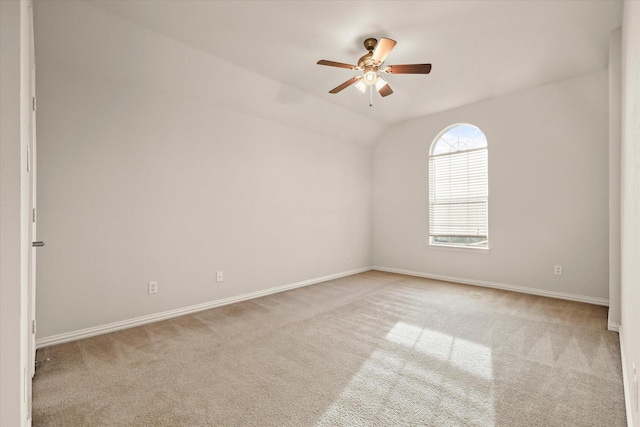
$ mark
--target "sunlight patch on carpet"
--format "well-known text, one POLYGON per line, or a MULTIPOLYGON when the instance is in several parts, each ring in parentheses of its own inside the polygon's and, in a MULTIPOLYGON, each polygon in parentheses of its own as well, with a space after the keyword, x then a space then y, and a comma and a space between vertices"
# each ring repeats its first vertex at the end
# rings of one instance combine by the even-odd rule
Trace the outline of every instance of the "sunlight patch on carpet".
POLYGON ((486 380, 493 380, 493 365, 491 349, 486 346, 440 332, 412 325, 402 322, 398 322, 385 338, 389 341, 414 349, 439 360, 448 362, 454 366, 486 380))
POLYGON ((374 350, 340 394, 327 409, 316 425, 321 426, 347 425, 351 426, 378 425, 430 425, 445 426, 474 425, 495 426, 494 392, 491 349, 486 346, 440 332, 402 322, 398 322, 385 338, 394 345, 374 350))

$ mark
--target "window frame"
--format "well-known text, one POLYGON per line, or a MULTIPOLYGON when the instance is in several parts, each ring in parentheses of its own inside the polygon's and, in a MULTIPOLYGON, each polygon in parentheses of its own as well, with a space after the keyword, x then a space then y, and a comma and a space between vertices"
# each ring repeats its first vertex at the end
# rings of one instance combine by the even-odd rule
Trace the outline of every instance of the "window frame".
POLYGON ((489 147, 488 140, 485 133, 476 125, 469 123, 456 123, 448 126, 438 133, 431 143, 428 156, 428 222, 427 226, 428 232, 427 246, 432 249, 477 252, 489 252, 490 248, 489 229, 489 147), (481 246, 472 244, 458 244, 449 242, 441 243, 434 242, 435 235, 432 232, 432 218, 434 203, 432 200, 432 193, 435 184, 432 183, 432 167, 433 163, 432 159, 446 156, 457 153, 470 152, 475 151, 485 151, 485 163, 484 167, 485 176, 483 184, 486 191, 484 195, 484 203, 485 209, 484 216, 486 233, 486 244, 481 246), (475 129, 483 136, 485 146, 452 151, 445 153, 433 154, 438 143, 442 140, 447 144, 452 145, 442 137, 453 129, 462 126, 467 126, 475 129))

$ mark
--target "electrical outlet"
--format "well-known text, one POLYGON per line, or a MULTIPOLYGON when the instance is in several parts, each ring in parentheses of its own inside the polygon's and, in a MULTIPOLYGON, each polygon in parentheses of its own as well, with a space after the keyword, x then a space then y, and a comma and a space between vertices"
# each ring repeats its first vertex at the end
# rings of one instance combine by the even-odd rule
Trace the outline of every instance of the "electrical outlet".
POLYGON ((555 265, 554 268, 554 274, 557 275, 562 275, 562 265, 555 265))
POLYGON ((152 282, 148 282, 148 294, 156 294, 158 291, 158 282, 154 281, 152 282))
POLYGON ((216 277, 216 282, 223 282, 223 271, 218 271, 216 277))

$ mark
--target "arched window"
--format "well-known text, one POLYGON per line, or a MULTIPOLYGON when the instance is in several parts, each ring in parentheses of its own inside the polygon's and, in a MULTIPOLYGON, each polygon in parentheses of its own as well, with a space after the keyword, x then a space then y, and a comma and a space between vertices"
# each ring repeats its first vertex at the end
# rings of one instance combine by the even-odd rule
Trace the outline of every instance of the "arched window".
POLYGON ((432 143, 429 158, 429 244, 434 245, 488 248, 488 151, 487 140, 483 132, 475 126, 468 124, 455 124, 443 130, 432 143))

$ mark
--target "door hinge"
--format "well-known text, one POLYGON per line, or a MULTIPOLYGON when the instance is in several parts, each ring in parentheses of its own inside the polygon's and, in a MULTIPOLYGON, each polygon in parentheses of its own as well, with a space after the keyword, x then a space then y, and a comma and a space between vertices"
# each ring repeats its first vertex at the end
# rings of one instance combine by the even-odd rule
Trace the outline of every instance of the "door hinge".
POLYGON ((36 320, 34 320, 36 319, 32 320, 32 334, 36 334, 37 329, 36 324, 36 320))
POLYGON ((32 109, 35 113, 36 109, 36 97, 32 97, 32 109))
POLYGON ((33 208, 32 213, 32 222, 35 223, 36 221, 36 210, 37 209, 33 208))

